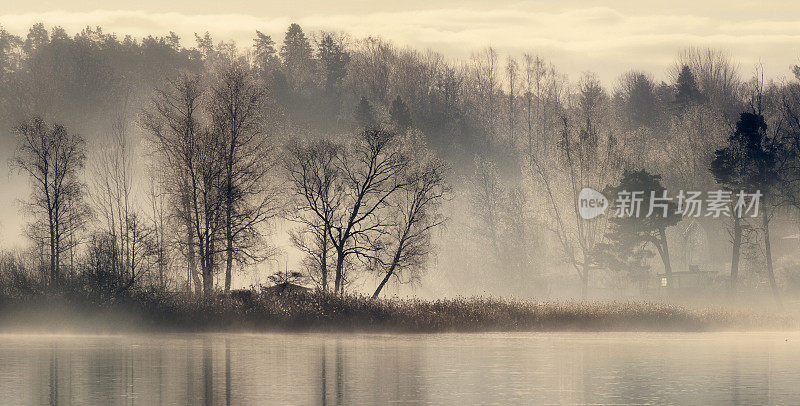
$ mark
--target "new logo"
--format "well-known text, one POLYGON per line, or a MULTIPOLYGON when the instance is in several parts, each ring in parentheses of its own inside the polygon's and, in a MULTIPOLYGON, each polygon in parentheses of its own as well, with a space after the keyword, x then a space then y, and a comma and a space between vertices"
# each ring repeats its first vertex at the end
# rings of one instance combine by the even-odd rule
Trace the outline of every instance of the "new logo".
POLYGON ((579 192, 578 199, 578 207, 580 216, 585 220, 592 219, 601 215, 604 214, 609 205, 609 203, 605 196, 600 192, 588 187, 586 187, 579 192))

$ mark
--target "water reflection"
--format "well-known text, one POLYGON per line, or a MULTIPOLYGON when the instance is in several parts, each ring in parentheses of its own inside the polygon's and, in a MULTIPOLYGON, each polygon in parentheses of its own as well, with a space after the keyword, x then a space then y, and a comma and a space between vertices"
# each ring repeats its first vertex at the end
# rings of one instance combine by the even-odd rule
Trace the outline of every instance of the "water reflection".
POLYGON ((49 400, 50 405, 56 405, 58 402, 58 365, 57 348, 57 344, 54 344, 53 348, 50 355, 49 385, 50 401, 49 400))
POLYGON ((230 339, 226 338, 225 341, 225 397, 226 401, 225 404, 229 406, 231 403, 231 358, 230 343, 230 339))
POLYGON ((0 336, 0 404, 121 404, 132 405, 201 404, 317 404, 324 405, 401 403, 405 404, 616 403, 790 404, 800 402, 800 391, 792 378, 800 357, 800 334, 518 334, 428 335, 197 335, 80 337, 0 336))

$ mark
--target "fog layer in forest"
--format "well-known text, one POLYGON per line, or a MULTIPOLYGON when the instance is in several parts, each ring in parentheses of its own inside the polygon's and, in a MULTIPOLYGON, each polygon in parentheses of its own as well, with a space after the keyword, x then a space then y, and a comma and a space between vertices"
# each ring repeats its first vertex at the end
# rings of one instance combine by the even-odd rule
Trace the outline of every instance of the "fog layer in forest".
POLYGON ((677 56, 666 81, 654 82, 652 73, 630 70, 609 86, 590 72, 571 79, 536 54, 504 55, 489 47, 474 52, 471 58, 454 62, 435 52, 400 48, 384 40, 324 32, 307 33, 293 23, 281 39, 256 31, 251 45, 219 42, 206 33, 187 40, 176 36, 133 38, 90 27, 71 37, 62 28, 35 24, 24 38, 0 31, 0 132, 10 173, 5 191, 0 275, 8 286, 69 283, 102 288, 110 295, 133 291, 212 293, 253 286, 305 287, 338 294, 443 296, 484 295, 524 298, 671 298, 695 302, 736 297, 784 305, 800 292, 800 265, 794 259, 798 247, 797 186, 800 151, 800 68, 789 81, 765 80, 762 67, 740 67, 723 51, 689 47, 677 56), (626 221, 607 214, 588 221, 579 215, 577 193, 586 186, 603 192, 615 206, 617 193, 633 188, 675 196, 681 191, 759 191, 762 197, 758 216, 676 215, 674 208, 650 221, 626 221), (679 287, 673 274, 692 276, 679 287))

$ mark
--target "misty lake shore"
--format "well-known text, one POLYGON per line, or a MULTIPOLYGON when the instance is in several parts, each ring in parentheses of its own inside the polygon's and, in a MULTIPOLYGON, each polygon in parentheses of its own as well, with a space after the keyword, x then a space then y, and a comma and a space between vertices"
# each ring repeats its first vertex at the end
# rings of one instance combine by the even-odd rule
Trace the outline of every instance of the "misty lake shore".
POLYGON ((168 332, 318 332, 401 333, 580 331, 592 332, 615 331, 676 332, 798 330, 800 326, 795 315, 787 312, 774 313, 717 307, 685 306, 652 301, 540 301, 477 297, 434 300, 406 299, 372 299, 362 296, 348 295, 343 297, 321 292, 299 292, 278 294, 255 291, 238 291, 233 294, 201 297, 181 293, 137 292, 112 298, 93 295, 50 291, 0 296, 0 332, 65 333, 168 332))

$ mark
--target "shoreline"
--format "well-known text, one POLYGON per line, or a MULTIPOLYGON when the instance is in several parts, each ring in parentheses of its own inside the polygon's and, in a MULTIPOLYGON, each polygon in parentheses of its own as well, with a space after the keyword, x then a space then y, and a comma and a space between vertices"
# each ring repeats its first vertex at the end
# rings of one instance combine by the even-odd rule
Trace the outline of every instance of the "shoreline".
POLYGON ((417 299, 374 299, 350 295, 341 297, 321 292, 308 292, 277 295, 247 290, 251 293, 244 298, 221 294, 210 297, 157 293, 137 293, 123 298, 103 299, 85 295, 68 295, 62 292, 0 298, 0 334, 17 333, 67 334, 77 332, 105 334, 139 332, 172 333, 313 333, 397 334, 545 332, 713 332, 800 331, 797 315, 789 312, 775 313, 710 306, 697 307, 650 301, 539 301, 473 297, 429 301, 417 299))

